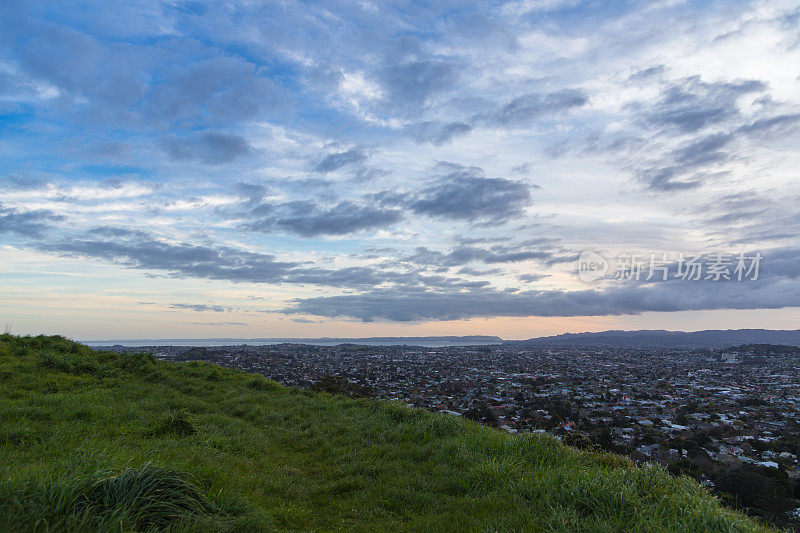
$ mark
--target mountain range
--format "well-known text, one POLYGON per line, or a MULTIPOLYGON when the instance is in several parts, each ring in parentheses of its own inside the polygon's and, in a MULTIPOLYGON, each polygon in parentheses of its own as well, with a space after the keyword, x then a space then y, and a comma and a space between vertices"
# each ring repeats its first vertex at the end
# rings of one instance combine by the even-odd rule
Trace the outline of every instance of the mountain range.
POLYGON ((533 338, 522 341, 505 341, 509 344, 562 347, 650 347, 673 348, 722 348, 746 344, 778 344, 800 346, 800 330, 736 329, 738 330, 708 330, 692 332, 657 330, 645 330, 631 331, 615 330, 599 332, 571 333, 533 338))

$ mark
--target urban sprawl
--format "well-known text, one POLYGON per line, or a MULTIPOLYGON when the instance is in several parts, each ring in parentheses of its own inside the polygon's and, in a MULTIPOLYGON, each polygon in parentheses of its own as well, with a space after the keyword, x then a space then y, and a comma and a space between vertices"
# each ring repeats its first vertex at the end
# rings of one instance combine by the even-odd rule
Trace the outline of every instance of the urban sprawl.
POLYGON ((674 474, 693 476, 727 503, 780 526, 797 525, 795 490, 800 494, 800 348, 756 344, 720 350, 597 348, 534 348, 515 344, 429 348, 409 346, 313 345, 285 344, 264 346, 249 345, 201 348, 169 347, 112 348, 121 351, 151 351, 161 358, 180 361, 201 360, 260 374, 287 385, 353 396, 401 401, 415 407, 461 416, 511 432, 548 432, 574 447, 622 453, 637 461, 661 463, 674 474))

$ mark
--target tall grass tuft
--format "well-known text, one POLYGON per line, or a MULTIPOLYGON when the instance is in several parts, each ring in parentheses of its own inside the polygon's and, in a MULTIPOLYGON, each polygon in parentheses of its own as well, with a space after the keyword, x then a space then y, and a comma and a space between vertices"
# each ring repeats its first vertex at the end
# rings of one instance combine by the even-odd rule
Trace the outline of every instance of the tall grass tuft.
POLYGON ((214 507, 204 498, 198 488, 177 472, 148 464, 136 468, 128 468, 118 475, 97 480, 86 495, 87 506, 92 515, 112 518, 116 521, 126 521, 136 528, 162 527, 170 523, 182 520, 188 517, 204 515, 215 511, 214 507))
POLYGON ((172 436, 183 437, 193 435, 197 433, 197 429, 188 417, 188 413, 184 410, 170 410, 165 413, 153 430, 149 431, 146 435, 151 437, 172 436))
POLYGON ((176 525, 188 525, 195 519, 220 512, 202 494, 198 488, 181 473, 147 463, 137 468, 126 468, 116 476, 100 471, 93 475, 30 483, 0 484, 0 529, 12 531, 70 531, 114 529, 118 531, 134 530, 139 531, 176 525))

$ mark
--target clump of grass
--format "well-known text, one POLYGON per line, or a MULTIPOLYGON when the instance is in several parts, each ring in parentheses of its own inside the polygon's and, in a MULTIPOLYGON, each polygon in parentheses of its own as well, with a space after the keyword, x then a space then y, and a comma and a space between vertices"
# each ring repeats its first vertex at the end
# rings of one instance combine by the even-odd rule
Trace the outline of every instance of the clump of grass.
POLYGON ((114 360, 118 368, 129 371, 142 371, 151 367, 156 361, 155 355, 148 353, 126 353, 121 355, 114 360))
POLYGON ((9 357, 13 355, 14 351, 11 344, 9 342, 5 342, 6 339, 0 338, 0 357, 9 357))
POLYGON ((163 527, 168 524, 190 517, 212 513, 216 510, 205 498, 196 486, 178 472, 149 464, 145 464, 138 468, 128 468, 118 475, 95 481, 86 495, 87 507, 92 515, 117 519, 123 517, 135 528, 163 527))
POLYGON ((162 417, 154 429, 148 432, 147 435, 152 437, 169 436, 186 437, 197 433, 197 429, 189 419, 186 410, 171 410, 166 412, 162 417))
POLYGON ((96 363, 92 361, 66 354, 55 353, 47 351, 48 352, 40 352, 37 356, 37 365, 42 368, 46 368, 60 372, 76 374, 96 373, 99 369, 96 363))
POLYGON ((62 372, 71 372, 73 367, 72 361, 62 355, 57 355, 50 352, 46 352, 38 354, 37 365, 42 368, 46 368, 62 372))
POLYGON ((279 387, 275 382, 269 381, 263 378, 256 377, 248 382, 248 387, 253 390, 260 391, 268 391, 275 390, 279 387))
POLYGON ((0 526, 6 531, 72 531, 113 529, 118 531, 135 530, 139 531, 190 523, 193 519, 218 513, 218 509, 204 497, 198 488, 182 473, 147 463, 136 468, 127 468, 117 475, 102 471, 86 476, 18 484, 0 483, 0 526))

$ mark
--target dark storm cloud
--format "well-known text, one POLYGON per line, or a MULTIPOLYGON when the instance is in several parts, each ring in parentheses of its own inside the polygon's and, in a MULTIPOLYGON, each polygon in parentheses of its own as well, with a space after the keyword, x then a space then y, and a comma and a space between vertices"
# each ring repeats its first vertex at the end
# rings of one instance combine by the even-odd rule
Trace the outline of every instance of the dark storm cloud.
POLYGON ((7 233, 13 233, 24 237, 33 238, 42 238, 46 230, 51 227, 51 223, 63 220, 63 217, 46 210, 22 210, 5 206, 0 202, 0 234, 7 233))
POLYGON ((369 158, 363 148, 355 147, 346 151, 333 153, 327 155, 316 165, 315 169, 320 172, 325 173, 331 172, 347 165, 363 163, 369 158))
POLYGON ((252 149, 248 142, 241 136, 217 132, 206 132, 181 138, 173 136, 161 139, 161 147, 173 161, 189 161, 193 160, 212 165, 218 165, 231 162, 240 157, 251 153, 252 149))

